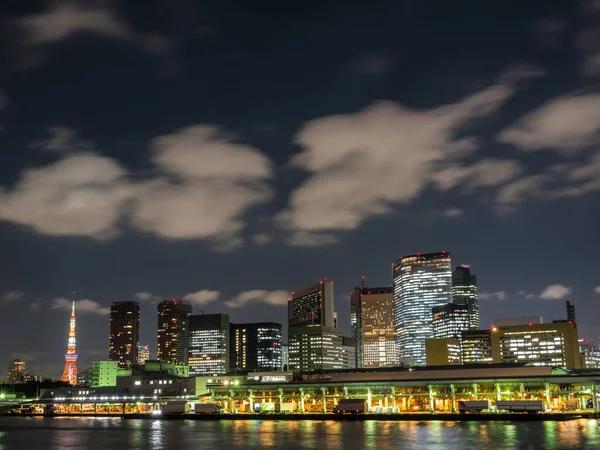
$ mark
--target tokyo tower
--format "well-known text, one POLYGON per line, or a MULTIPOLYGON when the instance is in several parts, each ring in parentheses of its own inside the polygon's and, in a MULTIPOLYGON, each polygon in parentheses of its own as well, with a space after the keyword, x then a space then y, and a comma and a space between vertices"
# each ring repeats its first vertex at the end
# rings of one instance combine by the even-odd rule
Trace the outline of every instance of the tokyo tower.
POLYGON ((75 315, 75 302, 73 301, 72 311, 70 319, 70 323, 67 354, 65 356, 65 365, 61 381, 69 383, 74 386, 77 384, 77 376, 78 372, 77 367, 76 340, 76 335, 75 326, 76 322, 75 315))

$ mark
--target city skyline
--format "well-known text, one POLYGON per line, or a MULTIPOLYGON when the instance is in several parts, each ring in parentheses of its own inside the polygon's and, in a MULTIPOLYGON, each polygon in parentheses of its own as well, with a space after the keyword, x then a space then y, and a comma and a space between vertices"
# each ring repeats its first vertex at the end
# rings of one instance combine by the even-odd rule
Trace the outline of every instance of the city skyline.
POLYGON ((365 275, 368 286, 391 286, 391 264, 403 255, 451 250, 454 265, 470 264, 477 277, 482 328, 511 311, 552 320, 564 317, 564 300, 575 300, 581 337, 599 337, 595 319, 600 313, 600 281, 594 248, 599 248, 597 197, 599 189, 600 123, 596 33, 600 19, 595 0, 533 1, 517 9, 500 0, 469 5, 453 2, 374 2, 301 4, 293 15, 280 4, 271 8, 237 1, 202 5, 191 2, 150 2, 137 9, 122 0, 90 2, 22 0, 0 11, 6 45, 0 49, 0 269, 0 339, 12 345, 0 347, 1 377, 12 359, 26 360, 28 372, 61 378, 72 292, 76 290, 78 365, 84 371, 92 360, 107 359, 107 326, 112 302, 140 301, 140 339, 156 357, 156 303, 173 297, 191 302, 195 313, 227 313, 233 323, 269 321, 285 324, 287 298, 294 289, 325 278, 335 281, 335 312, 344 335, 350 335, 348 295, 365 275))

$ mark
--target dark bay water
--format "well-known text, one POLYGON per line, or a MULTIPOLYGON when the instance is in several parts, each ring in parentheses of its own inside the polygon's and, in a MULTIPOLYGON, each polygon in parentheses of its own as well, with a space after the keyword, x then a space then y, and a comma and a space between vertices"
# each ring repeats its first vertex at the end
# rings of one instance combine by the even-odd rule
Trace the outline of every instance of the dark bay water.
POLYGON ((564 422, 541 422, 519 423, 495 422, 393 422, 378 421, 356 422, 306 421, 170 421, 124 420, 113 418, 0 418, 0 450, 59 449, 92 449, 96 450, 121 449, 133 450, 182 449, 311 449, 320 450, 355 449, 400 450, 423 449, 431 450, 540 449, 600 449, 600 429, 597 420, 584 420, 564 422))

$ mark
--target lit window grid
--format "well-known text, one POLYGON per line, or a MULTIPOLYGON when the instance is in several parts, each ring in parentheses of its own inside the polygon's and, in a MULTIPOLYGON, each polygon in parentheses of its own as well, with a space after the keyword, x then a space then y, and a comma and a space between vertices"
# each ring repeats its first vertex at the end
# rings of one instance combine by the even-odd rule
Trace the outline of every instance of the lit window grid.
POLYGON ((529 362, 536 366, 566 366, 565 345, 564 336, 557 330, 545 330, 535 331, 514 332, 508 332, 500 337, 500 353, 502 362, 529 362))

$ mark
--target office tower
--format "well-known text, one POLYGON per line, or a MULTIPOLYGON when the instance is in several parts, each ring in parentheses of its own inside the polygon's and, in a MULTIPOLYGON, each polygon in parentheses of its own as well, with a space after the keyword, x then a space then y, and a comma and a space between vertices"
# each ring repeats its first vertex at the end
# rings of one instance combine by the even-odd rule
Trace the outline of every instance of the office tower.
POLYGON ((470 316, 469 323, 469 329, 474 330, 480 330, 480 318, 477 289, 476 276, 471 274, 471 269, 470 265, 462 265, 456 267, 452 274, 452 286, 453 302, 460 305, 465 305, 468 307, 470 316))
POLYGON ((334 327, 334 305, 333 282, 321 281, 318 283, 296 292, 292 292, 292 297, 288 303, 288 354, 290 370, 305 371, 336 369, 343 368, 342 356, 343 348, 343 333, 341 329, 334 327))
POLYGON ((574 322, 576 321, 576 317, 575 308, 574 302, 567 300, 566 302, 567 316, 567 320, 570 321, 574 322))
POLYGON ((122 302, 112 302, 110 309, 109 334, 109 345, 108 360, 117 362, 119 368, 130 368, 137 363, 139 340, 140 318, 140 307, 139 302, 133 301, 124 301, 122 302))
POLYGON ((24 383, 26 374, 25 366, 25 362, 19 359, 15 359, 8 364, 8 369, 7 384, 17 384, 24 383))
POLYGON ((492 363, 492 358, 491 343, 490 330, 468 330, 461 333, 461 342, 462 358, 463 364, 482 363, 492 363))
POLYGON ((396 350, 399 363, 411 363, 417 365, 426 365, 426 357, 425 340, 433 337, 432 323, 432 308, 452 302, 452 282, 451 255, 447 252, 411 255, 400 258, 393 266, 394 310, 394 318, 396 334, 396 350))
POLYGON ((76 330, 75 303, 73 300, 71 316, 69 324, 68 345, 67 353, 65 356, 65 365, 61 379, 61 381, 69 383, 74 386, 77 384, 77 364, 76 341, 76 330))
POLYGON ((89 374, 90 380, 90 388, 107 387, 115 387, 118 373, 118 361, 94 361, 91 362, 89 374))
POLYGON ((352 328, 352 334, 357 342, 357 367, 362 368, 388 367, 397 365, 396 344, 395 340, 393 287, 379 287, 369 288, 363 285, 356 287, 350 295, 352 328))
POLYGON ((341 351, 342 367, 344 369, 353 369, 357 368, 357 339, 350 337, 345 337, 344 335, 342 342, 342 353, 341 351))
POLYGON ((229 316, 225 314, 201 314, 190 316, 189 325, 189 364, 191 376, 200 375, 214 375, 229 373, 229 363, 230 351, 229 347, 230 335, 230 327, 229 316))
POLYGON ((334 312, 333 315, 333 326, 334 328, 338 328, 338 319, 337 312, 334 312))
POLYGON ((432 323, 433 337, 438 339, 443 338, 460 338, 462 332, 470 329, 470 313, 468 305, 464 305, 453 303, 448 304, 432 308, 432 323))
POLYGON ((455 338, 434 338, 425 340, 426 352, 426 366, 432 366, 459 365, 462 364, 460 340, 455 338))
POLYGON ((334 327, 334 307, 333 282, 321 281, 320 282, 300 291, 292 292, 292 298, 288 303, 288 322, 290 326, 321 325, 329 327, 334 327))
POLYGON ((143 365, 146 361, 150 359, 150 352, 149 345, 138 345, 137 365, 143 365))
POLYGON ((163 361, 178 362, 188 364, 189 317, 192 312, 192 307, 187 301, 173 299, 163 301, 157 306, 158 314, 157 345, 157 359, 163 361))
POLYGON ((562 367, 572 369, 583 368, 585 359, 579 354, 579 347, 577 326, 574 322, 562 321, 557 321, 552 323, 544 324, 501 326, 492 326, 491 331, 492 358, 494 363, 530 363, 535 366, 541 366, 562 367))
POLYGON ((281 370, 286 371, 288 370, 289 366, 289 349, 288 344, 283 344, 282 347, 282 365, 281 370))
POLYGON ((230 372, 279 371, 282 367, 282 325, 277 323, 266 322, 264 323, 258 323, 230 324, 230 372))

